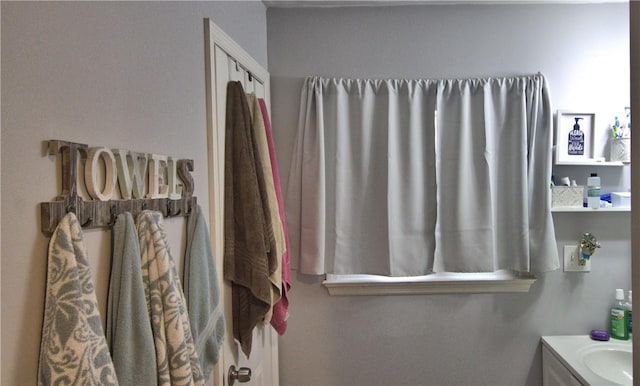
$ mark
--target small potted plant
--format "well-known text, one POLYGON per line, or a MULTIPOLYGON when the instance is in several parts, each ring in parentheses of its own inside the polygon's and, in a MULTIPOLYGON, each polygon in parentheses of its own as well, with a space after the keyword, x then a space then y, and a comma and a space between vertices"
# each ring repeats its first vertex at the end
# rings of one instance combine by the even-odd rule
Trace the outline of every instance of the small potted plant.
POLYGON ((587 232, 583 234, 580 244, 581 254, 581 260, 589 260, 592 255, 594 254, 596 249, 601 247, 596 238, 593 234, 587 232))

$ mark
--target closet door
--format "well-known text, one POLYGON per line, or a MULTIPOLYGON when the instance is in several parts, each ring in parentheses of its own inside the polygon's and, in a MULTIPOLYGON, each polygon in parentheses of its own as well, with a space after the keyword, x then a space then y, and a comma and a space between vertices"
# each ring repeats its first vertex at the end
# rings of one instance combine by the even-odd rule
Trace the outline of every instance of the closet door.
MULTIPOLYGON (((223 254, 224 236, 223 232, 224 216, 224 178, 226 90, 228 81, 241 81, 246 93, 254 92, 257 97, 265 99, 267 106, 270 107, 269 86, 269 74, 256 61, 210 20, 205 19, 206 57, 207 107, 208 147, 210 230, 221 287, 221 301, 223 301, 227 328, 227 335, 215 373, 215 383, 219 385, 229 385, 228 374, 233 365, 236 370, 245 367, 251 369, 251 377, 247 385, 279 385, 278 362, 278 343, 277 334, 270 325, 258 326, 254 331, 250 359, 245 356, 233 338, 232 321, 231 284, 223 279, 223 254)), ((239 384, 241 380, 235 380, 235 385, 239 384)))

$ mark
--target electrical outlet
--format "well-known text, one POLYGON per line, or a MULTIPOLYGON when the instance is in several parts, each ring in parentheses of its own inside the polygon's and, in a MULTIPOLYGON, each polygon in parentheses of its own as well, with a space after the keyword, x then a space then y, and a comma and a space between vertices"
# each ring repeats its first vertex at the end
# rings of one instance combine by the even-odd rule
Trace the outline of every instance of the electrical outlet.
POLYGON ((579 250, 578 245, 564 245, 564 272, 590 272, 590 260, 581 260, 579 256, 579 250))

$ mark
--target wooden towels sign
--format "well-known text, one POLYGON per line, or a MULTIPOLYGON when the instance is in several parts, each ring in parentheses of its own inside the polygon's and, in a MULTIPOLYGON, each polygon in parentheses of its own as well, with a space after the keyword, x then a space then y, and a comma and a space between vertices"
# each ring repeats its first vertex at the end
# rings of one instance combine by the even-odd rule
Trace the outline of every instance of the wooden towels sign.
POLYGON ((90 147, 84 144, 51 139, 48 143, 48 153, 61 160, 62 168, 62 192, 54 201, 41 203, 41 230, 48 235, 52 234, 60 219, 68 212, 74 212, 85 228, 111 226, 117 215, 123 212, 131 212, 134 216, 141 211, 147 209, 159 211, 166 217, 187 215, 196 204, 196 197, 193 197, 194 181, 191 173, 194 169, 193 160, 187 159, 177 159, 163 155, 136 152, 120 149, 109 149, 105 147, 90 147), (91 200, 86 201, 78 195, 78 185, 80 181, 78 174, 78 165, 84 160, 84 185, 91 200), (120 199, 116 199, 116 186, 119 186, 120 199))

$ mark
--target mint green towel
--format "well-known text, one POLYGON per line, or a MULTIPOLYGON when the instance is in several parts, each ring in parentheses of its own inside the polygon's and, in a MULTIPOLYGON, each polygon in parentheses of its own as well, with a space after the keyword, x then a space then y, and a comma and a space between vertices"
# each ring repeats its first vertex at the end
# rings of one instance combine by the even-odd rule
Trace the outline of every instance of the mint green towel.
POLYGON ((222 306, 219 301, 219 288, 215 257, 212 252, 208 228, 200 206, 198 205, 189 216, 187 227, 187 235, 185 257, 184 280, 184 293, 187 303, 187 307, 191 326, 191 330, 204 376, 208 379, 219 357, 219 351, 225 335, 225 324, 222 306))
POLYGON ((122 385, 157 385, 157 368, 153 334, 146 302, 141 267, 141 256, 138 236, 133 217, 130 213, 123 213, 118 216, 113 229, 113 238, 111 274, 107 305, 106 338, 110 348, 117 377, 122 385))

